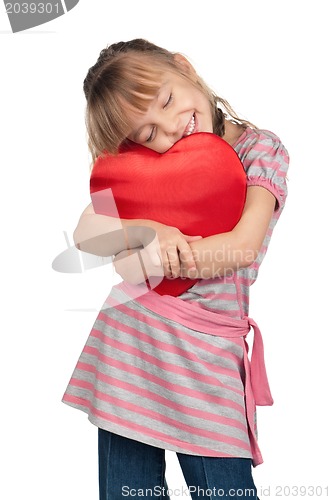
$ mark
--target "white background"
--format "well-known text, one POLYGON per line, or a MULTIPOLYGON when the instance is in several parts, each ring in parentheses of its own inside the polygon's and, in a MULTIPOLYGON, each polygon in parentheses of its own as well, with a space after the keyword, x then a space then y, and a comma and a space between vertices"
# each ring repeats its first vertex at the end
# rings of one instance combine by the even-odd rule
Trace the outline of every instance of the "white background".
MULTIPOLYGON (((114 282, 111 265, 80 274, 57 274, 51 267, 52 260, 66 248, 63 230, 71 237, 80 213, 89 202, 89 158, 85 135, 83 81, 89 67, 94 64, 101 49, 110 43, 142 37, 171 50, 184 53, 207 82, 245 118, 278 134, 290 152, 289 197, 256 283, 252 288, 251 315, 259 324, 264 336, 268 372, 275 403, 274 407, 258 408, 260 443, 265 462, 254 470, 254 476, 261 498, 278 498, 276 487, 281 486, 282 498, 301 496, 286 489, 293 486, 321 486, 323 499, 327 496, 325 487, 331 487, 331 411, 328 406, 331 394, 330 249, 328 241, 331 189, 331 34, 329 1, 203 1, 81 1, 73 10, 56 20, 22 33, 12 34, 3 7, 0 16, 1 91, 0 96, 1 142, 1 281, 3 290, 1 313, 1 451, 2 457, 0 496, 5 500, 29 498, 36 500, 92 500, 98 498, 97 469, 97 430, 82 413, 61 403, 61 398, 97 313, 114 282)), ((174 452, 167 452, 167 478, 170 489, 180 488, 184 483, 174 452)))

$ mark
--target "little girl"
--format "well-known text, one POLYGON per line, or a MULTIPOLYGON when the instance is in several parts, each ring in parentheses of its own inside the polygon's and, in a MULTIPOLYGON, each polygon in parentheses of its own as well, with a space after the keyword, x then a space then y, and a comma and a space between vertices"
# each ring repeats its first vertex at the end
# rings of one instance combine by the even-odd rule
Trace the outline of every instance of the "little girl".
POLYGON ((91 203, 83 213, 74 234, 75 245, 82 250, 100 255, 117 255, 116 269, 126 281, 114 287, 98 316, 63 397, 64 402, 87 413, 90 421, 98 427, 100 500, 120 499, 124 496, 159 497, 169 498, 165 476, 165 450, 175 450, 192 498, 245 497, 258 498, 252 476, 252 467, 263 462, 257 442, 255 404, 268 405, 273 403, 265 372, 261 334, 255 322, 249 318, 249 287, 256 279, 259 267, 264 257, 275 225, 284 207, 287 191, 285 179, 288 166, 288 153, 276 135, 239 119, 227 102, 214 94, 197 74, 191 64, 181 54, 174 54, 145 40, 138 39, 112 45, 101 51, 97 63, 90 69, 84 82, 84 90, 87 100, 87 126, 93 162, 105 152, 117 153, 120 146, 129 140, 159 153, 164 153, 183 137, 202 132, 215 134, 232 146, 243 164, 247 179, 247 195, 241 219, 231 231, 207 237, 186 235, 176 228, 148 219, 120 219, 126 235, 123 239, 112 237, 112 231, 119 228, 119 220, 95 213, 91 203), (157 294, 153 289, 145 293, 136 293, 147 277, 156 275, 160 267, 165 277, 197 279, 194 285, 177 297, 157 294), (145 251, 145 270, 141 275, 122 258, 129 249, 145 251), (254 330, 254 346, 250 366, 245 338, 252 326, 254 330), (149 245, 143 227, 156 232, 158 245, 149 245), (220 261, 220 249, 227 250, 220 261))

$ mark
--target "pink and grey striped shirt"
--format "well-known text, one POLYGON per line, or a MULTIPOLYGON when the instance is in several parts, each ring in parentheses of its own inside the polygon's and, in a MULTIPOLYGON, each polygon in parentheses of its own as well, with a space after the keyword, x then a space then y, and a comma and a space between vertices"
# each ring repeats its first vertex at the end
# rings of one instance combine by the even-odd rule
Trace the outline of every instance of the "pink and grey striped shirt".
POLYGON ((233 147, 241 160, 247 175, 247 186, 257 185, 267 189, 276 197, 276 207, 261 249, 254 263, 224 278, 201 280, 179 297, 160 296, 152 290, 141 294, 138 287, 121 284, 114 287, 98 315, 63 396, 63 402, 87 413, 90 421, 99 427, 138 441, 177 452, 203 456, 252 458, 254 466, 262 462, 262 456, 258 446, 255 419, 255 404, 266 405, 273 403, 265 372, 261 334, 255 322, 249 318, 249 286, 256 280, 259 267, 265 255, 275 225, 283 209, 287 195, 286 176, 289 161, 288 153, 276 135, 268 131, 247 128, 233 147), (250 363, 245 339, 252 326, 254 330, 254 348, 250 363))

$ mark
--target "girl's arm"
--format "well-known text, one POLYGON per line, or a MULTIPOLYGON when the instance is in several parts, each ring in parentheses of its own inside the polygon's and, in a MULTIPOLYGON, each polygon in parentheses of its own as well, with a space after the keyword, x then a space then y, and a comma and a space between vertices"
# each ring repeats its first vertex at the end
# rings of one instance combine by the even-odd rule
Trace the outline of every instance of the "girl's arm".
POLYGON ((133 229, 128 231, 128 235, 125 233, 123 221, 117 218, 96 214, 91 202, 83 212, 80 217, 76 228, 73 234, 74 243, 77 248, 85 252, 101 256, 110 256, 116 254, 129 247, 134 248, 141 245, 137 225, 133 229), (128 238, 128 246, 127 243, 127 236, 128 238))
POLYGON ((104 215, 96 214, 91 202, 86 208, 81 215, 77 226, 73 234, 74 243, 77 248, 85 252, 101 256, 107 256, 116 255, 125 250, 144 247, 146 257, 153 265, 162 269, 165 276, 172 276, 172 269, 167 265, 175 260, 178 264, 180 259, 186 263, 186 269, 196 268, 195 261, 189 243, 201 238, 201 236, 191 236, 181 233, 177 228, 164 225, 155 221, 144 219, 121 219, 104 215))
POLYGON ((184 262, 181 267, 180 276, 186 277, 207 279, 225 275, 239 268, 250 266, 254 262, 257 257, 265 237, 276 206, 276 199, 272 193, 263 187, 259 186, 249 186, 247 189, 247 194, 245 206, 240 220, 232 231, 212 236, 190 243, 196 263, 197 270, 189 270, 184 262))
MULTIPOLYGON (((249 186, 247 190, 247 197, 241 219, 232 231, 200 239, 189 243, 196 264, 196 268, 189 269, 187 261, 183 258, 180 263, 178 257, 171 263, 172 271, 172 277, 184 277, 206 279, 222 276, 239 268, 251 265, 256 258, 263 242, 276 205, 276 199, 270 191, 260 186, 249 186)), ((135 253, 140 252, 141 259, 128 260, 129 253, 125 251, 118 254, 114 262, 116 272, 125 280, 133 284, 138 284, 144 281, 148 276, 162 276, 162 270, 160 265, 156 266, 151 260, 149 255, 144 248, 134 250, 135 253), (141 266, 142 261, 144 265, 144 270, 141 266)))

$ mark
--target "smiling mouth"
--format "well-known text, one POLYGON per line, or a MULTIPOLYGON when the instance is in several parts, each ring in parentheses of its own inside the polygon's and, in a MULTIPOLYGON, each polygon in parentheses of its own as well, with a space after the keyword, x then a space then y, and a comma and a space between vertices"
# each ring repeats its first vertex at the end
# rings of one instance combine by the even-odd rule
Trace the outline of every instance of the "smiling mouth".
POLYGON ((194 113, 191 118, 188 124, 185 129, 184 134, 183 132, 183 137, 189 136, 190 135, 195 131, 196 121, 195 117, 195 113, 194 113))

